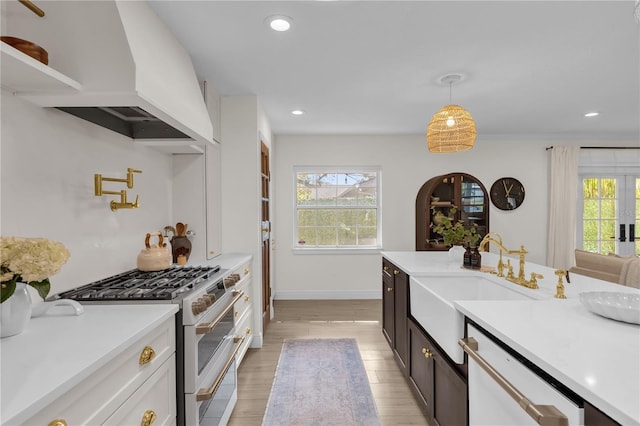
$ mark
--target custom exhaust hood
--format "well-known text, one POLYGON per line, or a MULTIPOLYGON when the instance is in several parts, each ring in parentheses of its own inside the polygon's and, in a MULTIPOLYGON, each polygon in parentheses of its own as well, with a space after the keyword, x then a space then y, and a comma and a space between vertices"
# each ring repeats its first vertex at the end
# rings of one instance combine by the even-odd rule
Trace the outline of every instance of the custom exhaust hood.
POLYGON ((38 22, 24 21, 20 24, 26 33, 51 42, 44 47, 49 51, 50 65, 79 81, 83 87, 80 91, 60 93, 24 93, 20 95, 38 105, 55 108, 132 138, 137 142, 158 147, 186 146, 200 152, 202 146, 213 142, 213 130, 202 92, 189 55, 145 1, 50 1, 46 2, 46 18, 38 22))

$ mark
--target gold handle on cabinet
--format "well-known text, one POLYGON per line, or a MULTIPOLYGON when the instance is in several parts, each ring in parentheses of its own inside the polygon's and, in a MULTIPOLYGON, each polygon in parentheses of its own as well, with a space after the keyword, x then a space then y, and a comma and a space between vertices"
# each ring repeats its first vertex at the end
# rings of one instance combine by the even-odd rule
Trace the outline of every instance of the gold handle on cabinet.
POLYGON ((387 290, 387 292, 392 292, 393 290, 393 288, 392 287, 388 287, 387 290))
POLYGON ((400 273, 400 271, 399 270, 395 270, 393 271, 394 275, 396 275, 400 273))
POLYGON ((154 423, 157 417, 155 412, 152 410, 146 410, 142 417, 141 426, 149 426, 154 423))
POLYGON ((246 275, 250 272, 249 268, 245 268, 244 271, 244 275, 246 275))
POLYGON ((473 358, 477 363, 511 398, 515 400, 522 409, 535 421, 541 425, 568 426, 568 418, 553 405, 538 405, 534 404, 520 392, 484 359, 478 353, 478 342, 472 337, 458 340, 459 345, 469 357, 473 358))
POLYGON ((426 348, 422 348, 422 353, 423 353, 425 358, 432 358, 433 356, 433 355, 430 351, 430 350, 426 348))
POLYGON ((48 426, 67 426, 67 422, 63 419, 57 419, 53 420, 49 423, 48 422, 48 426))
POLYGON ((246 334, 251 334, 252 330, 251 328, 247 328, 246 330, 246 334))
POLYGON ((244 301, 247 302, 251 299, 250 298, 247 294, 244 298, 244 301))
POLYGON ((388 265, 387 267, 386 264, 383 268, 384 271, 388 271, 390 269, 388 265))
POLYGON ((156 356, 155 352, 153 348, 149 346, 145 346, 140 355, 139 360, 139 365, 143 365, 148 363, 152 361, 155 357, 156 356))
POLYGON ((241 346, 245 338, 236 336, 234 339, 235 346, 230 356, 224 366, 221 372, 216 379, 210 388, 202 388, 197 392, 196 397, 196 401, 203 401, 211 399, 218 389, 222 382, 226 374, 234 361, 235 357, 241 346))

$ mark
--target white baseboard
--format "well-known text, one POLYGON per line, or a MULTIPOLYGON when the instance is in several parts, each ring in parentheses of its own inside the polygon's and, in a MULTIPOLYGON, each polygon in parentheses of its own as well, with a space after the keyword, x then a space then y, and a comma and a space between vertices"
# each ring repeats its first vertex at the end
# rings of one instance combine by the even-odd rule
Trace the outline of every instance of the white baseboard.
POLYGON ((355 290, 347 291, 334 290, 330 291, 278 291, 275 293, 274 300, 356 300, 381 299, 382 295, 380 290, 355 290))

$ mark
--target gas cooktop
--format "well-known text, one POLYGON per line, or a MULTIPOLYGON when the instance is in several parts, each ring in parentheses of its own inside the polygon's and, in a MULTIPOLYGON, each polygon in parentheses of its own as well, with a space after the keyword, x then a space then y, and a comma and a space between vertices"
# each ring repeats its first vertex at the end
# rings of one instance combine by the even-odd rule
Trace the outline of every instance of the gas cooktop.
POLYGON ((176 298, 182 293, 189 292, 200 283, 210 278, 220 271, 220 265, 199 267, 191 266, 177 266, 161 271, 143 271, 136 269, 110 277, 58 294, 58 297, 80 301, 136 300, 171 300, 176 298))

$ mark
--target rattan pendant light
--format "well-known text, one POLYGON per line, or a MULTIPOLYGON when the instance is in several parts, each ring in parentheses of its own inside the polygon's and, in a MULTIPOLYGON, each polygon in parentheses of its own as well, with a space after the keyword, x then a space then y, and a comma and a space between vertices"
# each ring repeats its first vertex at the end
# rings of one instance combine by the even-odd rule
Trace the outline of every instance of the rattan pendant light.
MULTIPOLYGON (((476 133, 475 122, 468 111, 458 105, 451 104, 445 106, 434 114, 427 128, 427 143, 429 151, 435 153, 448 153, 464 151, 472 148, 476 138, 476 133)), ((440 80, 443 84, 449 84, 451 102, 451 86, 456 82, 460 81, 462 77, 459 75, 447 75, 440 80)))

